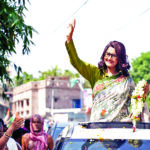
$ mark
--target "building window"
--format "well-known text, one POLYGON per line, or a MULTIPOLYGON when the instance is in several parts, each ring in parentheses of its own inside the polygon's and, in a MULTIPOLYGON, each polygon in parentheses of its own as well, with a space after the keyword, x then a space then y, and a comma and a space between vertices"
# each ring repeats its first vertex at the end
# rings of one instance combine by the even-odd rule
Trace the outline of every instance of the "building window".
POLYGON ((21 101, 21 106, 23 109, 23 101, 21 101))
POLYGON ((28 111, 27 109, 26 114, 29 115, 29 110, 28 111))
POLYGON ((81 108, 81 100, 79 99, 73 99, 72 102, 73 106, 71 107, 76 108, 81 108))
POLYGON ((27 106, 29 106, 29 99, 27 99, 26 102, 27 106))

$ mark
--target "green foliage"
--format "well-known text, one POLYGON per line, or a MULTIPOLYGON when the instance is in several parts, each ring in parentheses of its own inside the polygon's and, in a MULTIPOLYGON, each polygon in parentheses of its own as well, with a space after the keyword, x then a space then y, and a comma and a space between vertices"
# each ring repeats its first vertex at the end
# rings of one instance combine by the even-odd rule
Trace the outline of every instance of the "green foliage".
MULTIPOLYGON (((147 53, 142 53, 141 56, 135 59, 133 59, 131 65, 132 63, 132 68, 130 73, 135 83, 136 83, 141 80, 144 79, 148 82, 149 85, 150 83, 150 52, 145 52, 147 53)), ((150 94, 148 94, 147 97, 146 101, 148 105, 150 111, 150 94)))
POLYGON ((31 81, 36 81, 39 79, 34 78, 33 75, 26 73, 28 72, 23 72, 21 75, 14 77, 13 82, 14 80, 15 86, 17 86, 27 83, 31 81))
POLYGON ((67 76, 71 78, 78 78, 79 76, 79 74, 78 73, 74 73, 68 70, 65 70, 63 73, 62 71, 59 67, 58 69, 58 66, 56 66, 50 70, 42 72, 40 70, 39 73, 40 73, 39 80, 43 80, 47 78, 49 76, 67 76))
POLYGON ((84 88, 91 88, 91 86, 88 80, 85 80, 84 84, 83 85, 84 88))
MULTIPOLYGON (((0 80, 3 84, 4 89, 6 85, 6 82, 12 82, 12 79, 11 79, 7 70, 7 68, 10 64, 11 63, 9 59, 12 54, 16 54, 16 44, 21 43, 22 43, 22 48, 21 50, 23 55, 26 54, 28 54, 30 51, 30 47, 29 49, 30 44, 34 44, 32 40, 32 32, 35 31, 32 26, 28 25, 25 24, 24 19, 25 17, 24 10, 27 10, 25 0, 0 0, 0 80)), ((21 71, 21 67, 14 64, 14 67, 19 75, 21 71)))
POLYGON ((14 80, 15 86, 20 86, 18 85, 24 84, 31 81, 35 81, 44 80, 50 76, 67 76, 71 78, 79 78, 79 74, 78 73, 74 73, 68 70, 65 70, 63 73, 61 69, 56 66, 55 67, 50 69, 47 71, 41 72, 43 71, 39 71, 39 75, 40 74, 38 78, 33 77, 33 75, 29 74, 26 72, 24 72, 19 76, 14 77, 14 80))
POLYGON ((49 76, 61 76, 62 74, 61 69, 56 66, 50 70, 42 72, 43 71, 39 71, 40 77, 39 75, 39 80, 43 80, 47 78, 49 76))
POLYGON ((79 78, 81 76, 77 73, 72 73, 71 71, 67 70, 65 70, 63 75, 66 76, 68 76, 72 78, 79 78))

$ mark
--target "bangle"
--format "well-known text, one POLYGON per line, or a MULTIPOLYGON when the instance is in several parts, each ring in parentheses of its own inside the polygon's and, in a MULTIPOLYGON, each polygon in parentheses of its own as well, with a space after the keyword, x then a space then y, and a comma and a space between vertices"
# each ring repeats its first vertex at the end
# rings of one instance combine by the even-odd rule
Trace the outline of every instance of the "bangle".
POLYGON ((9 139, 11 136, 11 135, 6 134, 6 133, 5 131, 4 136, 9 139))

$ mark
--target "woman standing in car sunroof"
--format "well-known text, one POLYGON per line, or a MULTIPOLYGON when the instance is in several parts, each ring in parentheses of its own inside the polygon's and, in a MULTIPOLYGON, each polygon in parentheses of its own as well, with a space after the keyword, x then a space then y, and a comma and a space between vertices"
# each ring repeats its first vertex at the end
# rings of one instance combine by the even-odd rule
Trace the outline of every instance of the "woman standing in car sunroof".
MULTIPOLYGON (((111 41, 105 48, 101 57, 101 59, 99 63, 98 62, 98 67, 91 64, 85 62, 79 58, 74 45, 72 37, 75 27, 76 20, 73 20, 73 23, 69 24, 70 31, 69 32, 66 37, 67 40, 65 44, 70 60, 71 63, 82 76, 89 81, 90 84, 93 92, 93 103, 92 105, 90 121, 95 121, 93 122, 102 121, 100 122, 107 121, 130 121, 129 114, 129 108, 131 100, 131 94, 135 86, 133 81, 128 71, 130 69, 130 65, 127 61, 126 51, 125 47, 121 42, 115 41, 111 41)), ((143 121, 148 121, 147 117, 149 112, 148 109, 146 102, 143 111, 143 115, 141 115, 140 120, 143 121)), ((145 91, 147 93, 148 91, 149 90, 145 91)), ((148 90, 148 85, 147 88, 148 90)))

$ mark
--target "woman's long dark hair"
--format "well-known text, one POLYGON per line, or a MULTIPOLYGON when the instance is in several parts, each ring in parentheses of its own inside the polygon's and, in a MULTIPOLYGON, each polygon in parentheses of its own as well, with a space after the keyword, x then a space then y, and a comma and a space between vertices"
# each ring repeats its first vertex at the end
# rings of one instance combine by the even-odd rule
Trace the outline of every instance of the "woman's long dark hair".
POLYGON ((122 71, 123 75, 125 76, 129 76, 129 74, 128 70, 130 69, 130 65, 128 61, 127 63, 127 58, 125 46, 120 42, 116 41, 111 41, 105 48, 101 57, 101 59, 99 63, 98 64, 99 69, 103 69, 101 68, 107 69, 107 67, 105 63, 104 64, 104 60, 105 54, 106 52, 109 47, 113 47, 115 49, 118 61, 118 65, 117 63, 116 68, 117 72, 122 71))

